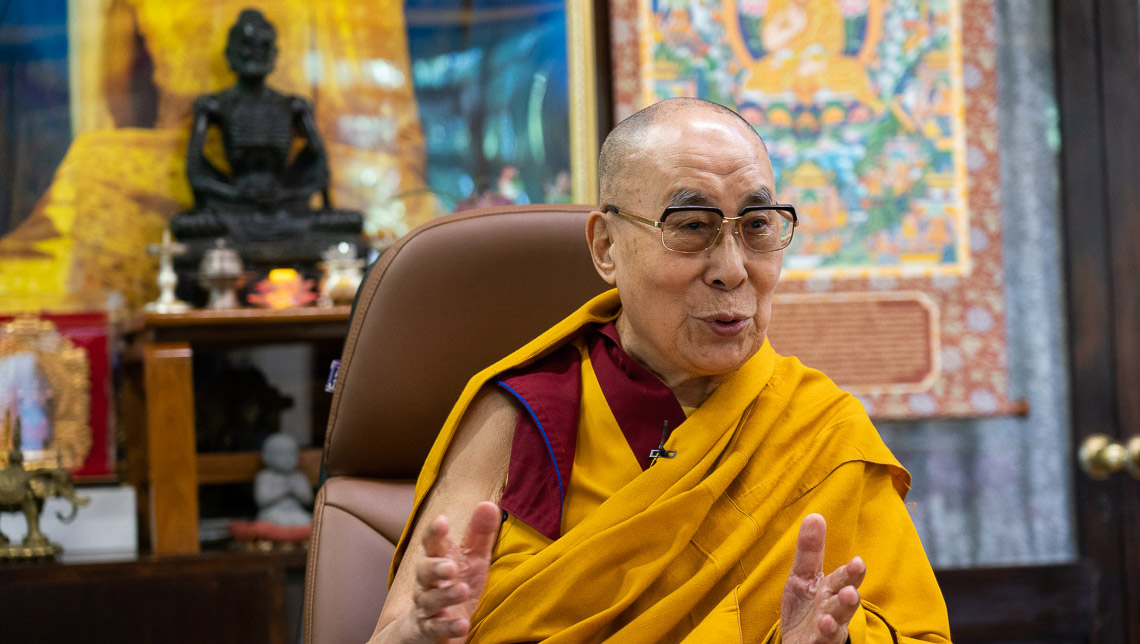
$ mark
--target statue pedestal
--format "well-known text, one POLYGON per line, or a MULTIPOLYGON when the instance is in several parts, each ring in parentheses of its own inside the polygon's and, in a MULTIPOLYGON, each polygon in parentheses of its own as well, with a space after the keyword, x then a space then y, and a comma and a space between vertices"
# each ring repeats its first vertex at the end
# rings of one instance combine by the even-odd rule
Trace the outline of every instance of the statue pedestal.
MULTIPOLYGON (((354 247, 359 257, 367 252, 361 235, 362 215, 356 211, 327 210, 299 217, 282 212, 274 215, 255 213, 182 213, 172 221, 172 229, 185 248, 184 254, 174 258, 174 267, 178 277, 177 297, 197 307, 205 306, 209 295, 198 283, 200 263, 206 252, 214 248, 218 237, 201 235, 215 228, 210 224, 219 223, 227 246, 237 251, 245 268, 245 286, 249 287, 266 276, 270 270, 277 268, 293 268, 306 279, 320 280, 321 274, 318 264, 322 262, 324 251, 345 241, 354 247)), ((247 293, 242 291, 242 300, 247 293)))
POLYGON ((0 546, 0 561, 7 560, 24 560, 53 559, 62 553, 62 548, 59 544, 49 543, 45 545, 33 546, 27 546, 16 544, 10 544, 6 546, 0 546))

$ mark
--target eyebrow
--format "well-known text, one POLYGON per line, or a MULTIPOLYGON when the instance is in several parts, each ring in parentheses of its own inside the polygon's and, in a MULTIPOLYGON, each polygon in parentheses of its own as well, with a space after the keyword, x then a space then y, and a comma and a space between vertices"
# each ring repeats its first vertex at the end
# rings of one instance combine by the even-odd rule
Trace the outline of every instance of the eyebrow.
MULTIPOLYGON (((686 188, 682 188, 673 192, 667 202, 668 206, 700 206, 714 205, 712 199, 700 191, 686 188)), ((746 195, 741 202, 746 206, 755 205, 771 205, 773 201, 772 195, 767 187, 762 186, 746 195)))
POLYGON ((667 203, 668 206, 687 206, 700 205, 704 206, 713 205, 711 199, 706 195, 699 191, 686 188, 682 188, 673 192, 670 196, 667 203))
POLYGON ((770 205, 774 202, 771 193, 768 188, 763 186, 749 194, 743 200, 746 205, 770 205))

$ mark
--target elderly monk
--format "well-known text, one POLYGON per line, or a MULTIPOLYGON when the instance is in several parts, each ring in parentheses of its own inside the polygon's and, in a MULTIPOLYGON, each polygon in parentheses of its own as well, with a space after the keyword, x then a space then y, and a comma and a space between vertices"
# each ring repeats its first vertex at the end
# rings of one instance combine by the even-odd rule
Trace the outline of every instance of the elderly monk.
POLYGON ((777 356, 766 340, 773 295, 797 218, 793 207, 774 203, 774 178, 766 147, 753 129, 731 110, 697 99, 671 99, 637 113, 616 127, 602 146, 600 164, 602 209, 588 215, 586 238, 597 272, 616 289, 600 296, 526 346, 472 378, 447 421, 418 481, 415 510, 397 550, 390 591, 372 642, 783 642, 949 641, 945 604, 903 502, 910 477, 885 447, 858 401, 794 358, 777 356))

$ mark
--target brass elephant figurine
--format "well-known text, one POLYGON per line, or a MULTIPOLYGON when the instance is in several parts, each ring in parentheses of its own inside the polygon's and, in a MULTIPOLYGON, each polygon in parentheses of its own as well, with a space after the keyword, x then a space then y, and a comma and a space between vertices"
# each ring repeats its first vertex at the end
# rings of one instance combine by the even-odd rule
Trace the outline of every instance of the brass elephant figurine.
POLYGON ((39 521, 46 498, 62 497, 71 502, 71 512, 67 515, 56 513, 62 522, 68 523, 74 519, 79 506, 88 504, 90 499, 78 496, 69 472, 64 468, 26 470, 23 466, 22 452, 19 447, 19 420, 16 420, 15 447, 9 454, 9 465, 0 472, 0 512, 22 512, 27 520, 28 533, 21 545, 14 545, 0 532, 0 559, 51 557, 60 554, 62 547, 50 541, 40 530, 39 521))

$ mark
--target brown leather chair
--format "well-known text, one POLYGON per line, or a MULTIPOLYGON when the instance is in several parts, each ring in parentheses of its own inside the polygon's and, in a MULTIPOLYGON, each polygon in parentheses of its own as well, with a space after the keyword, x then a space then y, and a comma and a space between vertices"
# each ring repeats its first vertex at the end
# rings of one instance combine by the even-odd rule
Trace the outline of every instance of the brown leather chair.
POLYGON ((305 588, 304 642, 315 644, 361 643, 371 635, 386 595, 389 564, 412 505, 414 481, 451 407, 470 377, 542 332, 608 286, 594 272, 583 233, 589 206, 534 205, 481 209, 440 218, 414 230, 381 256, 360 290, 334 394, 325 447, 326 482, 317 496, 305 588))

